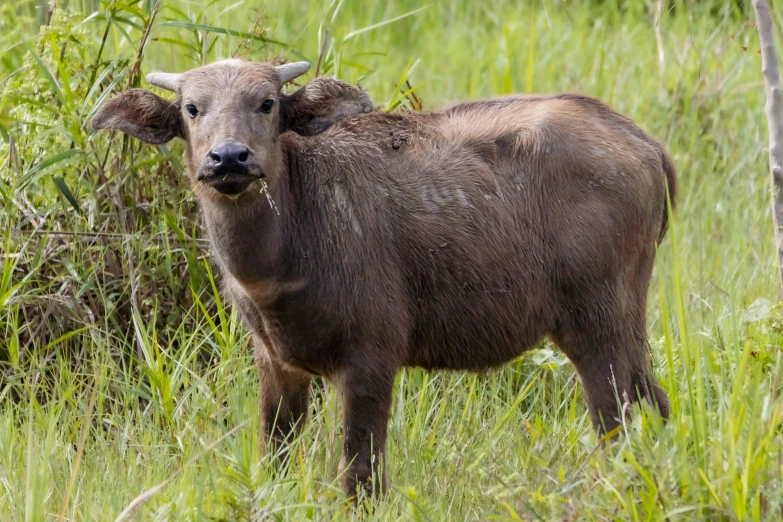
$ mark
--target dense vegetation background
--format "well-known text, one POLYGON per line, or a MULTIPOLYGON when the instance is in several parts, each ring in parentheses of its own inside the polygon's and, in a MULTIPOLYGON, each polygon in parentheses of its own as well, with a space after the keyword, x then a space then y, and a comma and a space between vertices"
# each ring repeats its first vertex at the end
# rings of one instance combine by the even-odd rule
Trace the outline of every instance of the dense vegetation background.
MULTIPOLYGON (((194 204, 180 165, 181 142, 154 148, 114 133, 93 134, 88 124, 98 105, 129 85, 144 86, 143 75, 152 70, 181 71, 223 57, 321 60, 320 73, 359 83, 384 110, 412 110, 514 92, 579 92, 602 98, 665 143, 679 169, 680 199, 673 226, 661 249, 650 294, 649 329, 657 371, 672 400, 671 422, 637 411, 616 443, 598 450, 574 370, 558 350, 547 344, 497 371, 484 374, 404 372, 399 376, 390 427, 390 474, 395 487, 369 518, 382 520, 779 520, 783 514, 783 354, 783 323, 771 240, 763 86, 757 39, 749 1, 667 1, 658 20, 654 1, 602 0, 388 1, 330 0, 248 2, 164 0, 157 10, 153 1, 73 0, 36 8, 34 0, 2 0, 0 16, 0 520, 112 520, 142 492, 170 479, 131 516, 161 520, 315 520, 368 518, 346 509, 335 483, 341 431, 335 394, 329 385, 316 389, 312 420, 294 447, 295 460, 282 474, 257 447, 257 380, 245 331, 220 297, 194 204)), ((781 6, 772 6, 776 24, 781 28, 781 6)))

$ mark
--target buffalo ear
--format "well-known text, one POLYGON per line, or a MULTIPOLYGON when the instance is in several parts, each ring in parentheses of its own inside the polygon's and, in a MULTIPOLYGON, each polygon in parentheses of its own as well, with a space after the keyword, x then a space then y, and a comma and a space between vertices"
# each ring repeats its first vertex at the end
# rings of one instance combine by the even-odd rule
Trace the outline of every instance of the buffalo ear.
POLYGON ((129 89, 104 103, 92 120, 92 128, 97 129, 113 129, 120 130, 145 142, 152 144, 163 144, 176 137, 184 138, 183 124, 178 104, 160 97, 148 91, 141 89, 129 89))
POLYGON ((341 118, 338 118, 326 116, 317 116, 305 121, 301 121, 296 125, 291 127, 291 130, 303 136, 313 136, 324 132, 341 118))
POLYGON ((291 131, 304 136, 311 136, 321 133, 337 122, 349 116, 371 112, 373 108, 373 103, 365 92, 358 88, 338 80, 322 77, 313 80, 303 87, 291 94, 281 96, 280 123, 280 132, 291 131))

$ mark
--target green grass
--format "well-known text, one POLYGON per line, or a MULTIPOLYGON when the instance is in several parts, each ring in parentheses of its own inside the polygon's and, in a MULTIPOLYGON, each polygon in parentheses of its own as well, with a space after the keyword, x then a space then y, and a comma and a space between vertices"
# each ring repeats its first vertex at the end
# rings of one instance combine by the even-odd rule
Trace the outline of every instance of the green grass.
POLYGON ((48 15, 28 0, 5 0, 0 7, 0 423, 0 520, 112 520, 143 491, 169 480, 132 515, 140 519, 173 520, 700 520, 779 520, 783 514, 783 317, 773 255, 761 63, 750 6, 727 1, 669 2, 660 22, 666 66, 660 68, 654 28, 654 2, 625 0, 433 1, 425 8, 413 0, 253 2, 166 0, 155 18, 143 55, 138 53, 154 2, 73 0, 39 32, 48 15), (154 148, 117 135, 93 134, 87 125, 98 104, 152 70, 180 71, 232 54, 262 60, 281 57, 317 62, 326 30, 330 35, 321 71, 363 85, 377 104, 390 109, 410 108, 410 87, 426 107, 507 93, 576 91, 602 98, 664 142, 679 168, 680 191, 674 224, 660 252, 650 293, 649 330, 657 373, 672 400, 670 423, 637 411, 615 443, 599 449, 572 366, 550 345, 487 374, 401 372, 390 421, 389 468, 394 488, 369 516, 347 509, 336 485, 341 429, 335 392, 329 385, 316 389, 314 415, 294 446, 292 465, 281 473, 258 448, 258 387, 247 334, 216 290, 217 284, 179 159, 183 145, 154 148))

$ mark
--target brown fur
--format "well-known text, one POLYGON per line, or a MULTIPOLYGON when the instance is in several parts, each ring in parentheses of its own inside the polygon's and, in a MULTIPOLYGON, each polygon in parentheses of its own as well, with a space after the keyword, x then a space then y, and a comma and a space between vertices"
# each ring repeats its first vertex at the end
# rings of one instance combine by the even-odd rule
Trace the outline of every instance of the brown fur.
MULTIPOLYGON (((206 107, 203 122, 191 122, 183 112, 192 177, 205 166, 201 159, 209 148, 230 139, 247 145, 262 169, 275 209, 256 183, 237 196, 227 197, 200 183, 195 187, 218 264, 225 278, 225 289, 255 337, 262 385, 262 423, 268 438, 285 441, 306 417, 311 376, 324 376, 336 385, 344 406, 342 485, 349 494, 358 485, 378 489, 376 466, 382 459, 395 372, 404 366, 475 370, 499 365, 536 346, 543 335, 552 338, 570 358, 581 378, 594 424, 601 432, 618 426, 618 401, 647 399, 668 416, 668 400, 652 373, 645 323, 646 298, 657 245, 666 230, 666 183, 674 201, 675 179, 671 161, 659 145, 630 121, 596 100, 578 95, 518 96, 462 104, 428 113, 340 115, 328 129, 311 137, 286 131, 286 112, 261 117, 248 110, 265 97, 279 96, 272 71, 266 64, 218 63, 186 73, 180 92, 183 103, 193 98, 206 107)), ((124 103, 122 94, 99 113, 97 122, 108 122, 124 103)))

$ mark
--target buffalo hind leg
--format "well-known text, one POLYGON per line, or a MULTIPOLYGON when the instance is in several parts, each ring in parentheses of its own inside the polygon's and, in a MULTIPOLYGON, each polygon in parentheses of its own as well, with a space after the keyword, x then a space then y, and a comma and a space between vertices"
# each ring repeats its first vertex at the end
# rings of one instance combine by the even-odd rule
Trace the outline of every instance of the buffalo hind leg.
POLYGON ((340 486, 347 496, 355 498, 357 487, 367 495, 382 495, 388 487, 385 456, 387 426, 394 382, 397 369, 369 361, 358 361, 349 364, 337 375, 335 381, 342 404, 344 423, 342 455, 338 472, 340 476, 340 486))
POLYGON ((273 452, 278 451, 283 462, 287 457, 286 444, 290 443, 304 424, 308 413, 310 389, 312 377, 308 374, 284 367, 270 356, 263 346, 257 346, 256 353, 260 385, 260 420, 262 435, 262 447, 273 452))
POLYGON ((668 418, 669 412, 668 398, 653 374, 643 314, 614 314, 612 309, 595 302, 594 306, 581 308, 581 313, 572 313, 553 338, 573 363, 582 382, 594 427, 602 434, 610 432, 620 424, 624 402, 632 403, 644 399, 657 408, 664 418, 668 418))

